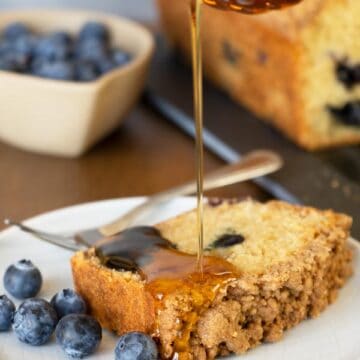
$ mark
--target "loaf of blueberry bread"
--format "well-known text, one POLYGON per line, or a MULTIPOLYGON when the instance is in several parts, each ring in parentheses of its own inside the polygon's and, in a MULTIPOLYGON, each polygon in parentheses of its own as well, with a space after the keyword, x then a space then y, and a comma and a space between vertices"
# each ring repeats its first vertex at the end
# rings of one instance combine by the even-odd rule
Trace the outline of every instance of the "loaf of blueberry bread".
MULTIPOLYGON (((206 75, 238 101, 247 107, 259 117, 271 123, 299 145, 310 150, 333 146, 360 143, 360 48, 358 40, 360 36, 360 2, 356 0, 303 0, 300 4, 281 11, 252 16, 244 15, 230 11, 220 11, 204 5, 202 26, 203 58, 206 75)), ((189 0, 174 1, 158 0, 158 6, 165 31, 172 43, 186 54, 190 54, 190 42, 188 13, 189 0)))
POLYGON ((352 272, 351 251, 347 242, 352 221, 348 216, 328 211, 322 211, 307 207, 295 206, 276 201, 263 204, 250 200, 236 203, 232 202, 211 203, 205 207, 205 251, 203 276, 196 272, 197 233, 196 228, 196 210, 186 213, 153 227, 130 228, 108 242, 86 251, 77 253, 72 259, 72 269, 75 286, 88 303, 92 313, 104 327, 121 334, 130 331, 141 331, 151 334, 157 342, 163 359, 182 359, 205 360, 232 353, 241 354, 263 342, 273 342, 281 339, 284 331, 294 326, 304 319, 318 316, 336 298, 338 291, 352 272), (191 265, 195 272, 186 274, 185 269, 191 265), (179 260, 182 265, 181 270, 175 265, 179 260))

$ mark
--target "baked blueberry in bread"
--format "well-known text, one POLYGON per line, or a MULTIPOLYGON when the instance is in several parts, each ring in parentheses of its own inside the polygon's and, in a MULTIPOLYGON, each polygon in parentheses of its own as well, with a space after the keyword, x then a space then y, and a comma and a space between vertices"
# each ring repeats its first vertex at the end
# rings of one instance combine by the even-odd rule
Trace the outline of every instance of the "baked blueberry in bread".
POLYGON ((91 312, 104 327, 121 334, 131 331, 141 331, 150 334, 158 342, 162 359, 172 359, 176 353, 179 359, 205 360, 232 353, 241 354, 263 342, 273 342, 281 339, 284 331, 294 326, 304 319, 316 317, 331 303, 335 300, 338 292, 352 272, 351 252, 347 242, 352 221, 348 216, 330 211, 321 211, 313 208, 296 206, 277 201, 264 204, 249 200, 237 202, 214 203, 205 207, 205 252, 203 277, 196 272, 197 235, 196 230, 196 211, 191 211, 152 227, 145 227, 128 229, 107 243, 103 243, 94 248, 75 254, 72 260, 72 270, 76 288, 89 305, 91 312))
MULTIPOLYGON (((261 118, 271 123, 294 141, 303 147, 312 150, 326 147, 360 143, 360 49, 358 40, 360 35, 360 2, 356 0, 304 0, 299 4, 282 11, 253 16, 227 11, 221 11, 204 6, 203 11, 203 27, 202 31, 204 68, 207 76, 237 100, 261 118)), ((186 54, 190 54, 190 40, 188 14, 189 0, 174 1, 158 0, 159 9, 166 34, 172 43, 186 54)))

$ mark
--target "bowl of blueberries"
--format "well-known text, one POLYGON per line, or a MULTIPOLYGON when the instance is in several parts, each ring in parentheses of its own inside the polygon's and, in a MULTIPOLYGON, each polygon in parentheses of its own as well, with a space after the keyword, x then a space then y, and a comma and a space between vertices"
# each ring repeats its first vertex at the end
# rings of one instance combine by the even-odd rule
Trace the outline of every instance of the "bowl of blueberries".
POLYGON ((149 66, 154 47, 153 37, 147 29, 132 21, 116 16, 83 11, 49 10, 28 10, 20 11, 0 12, 0 139, 19 148, 40 153, 70 157, 80 156, 93 145, 117 127, 138 99, 144 87, 149 66))

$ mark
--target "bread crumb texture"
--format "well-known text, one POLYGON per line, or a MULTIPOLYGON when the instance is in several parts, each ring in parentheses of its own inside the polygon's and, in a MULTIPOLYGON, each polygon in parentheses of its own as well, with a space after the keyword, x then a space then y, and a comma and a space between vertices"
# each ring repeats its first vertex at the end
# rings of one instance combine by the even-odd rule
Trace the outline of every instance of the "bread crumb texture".
MULTIPOLYGON (((197 360, 213 359, 217 356, 233 353, 241 354, 263 342, 272 342, 280 340, 284 331, 294 326, 304 319, 318 316, 327 306, 335 300, 338 292, 352 272, 351 260, 352 254, 347 242, 352 221, 348 216, 329 211, 321 211, 313 208, 296 206, 277 201, 263 204, 250 200, 237 203, 223 203, 218 206, 205 206, 205 245, 209 250, 205 253, 223 257, 238 268, 239 276, 219 289, 215 298, 199 315, 192 329, 189 340, 189 349, 186 359, 197 360), (214 241, 226 234, 241 234, 245 240, 240 244, 223 248, 212 248, 214 241)), ((174 352, 174 344, 188 324, 187 320, 196 306, 190 293, 179 288, 164 298, 161 311, 155 311, 155 300, 146 292, 144 283, 137 274, 124 273, 104 268, 91 251, 77 253, 72 260, 72 264, 75 286, 88 302, 93 313, 103 326, 120 334, 133 330, 152 332, 155 322, 157 327, 156 339, 159 343, 162 359, 170 359, 174 352)), ((197 247, 196 224, 196 212, 192 211, 157 225, 163 236, 176 244, 181 250, 195 255, 197 247)))

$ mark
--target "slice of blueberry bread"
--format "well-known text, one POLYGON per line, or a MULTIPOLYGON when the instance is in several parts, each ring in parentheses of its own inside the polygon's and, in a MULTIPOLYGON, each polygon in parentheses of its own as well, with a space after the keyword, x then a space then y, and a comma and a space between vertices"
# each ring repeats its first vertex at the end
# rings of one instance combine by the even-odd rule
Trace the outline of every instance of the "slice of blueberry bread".
POLYGON ((191 262, 195 270, 197 245, 196 212, 192 211, 157 225, 153 228, 139 228, 126 230, 117 238, 107 243, 110 248, 115 244, 132 243, 131 249, 124 247, 120 258, 108 260, 99 250, 103 245, 75 255, 72 260, 72 269, 76 288, 87 301, 91 311, 103 326, 119 334, 135 330, 149 333, 157 340, 163 360, 174 358, 204 360, 231 353, 241 354, 263 342, 272 342, 281 339, 283 332, 307 318, 315 317, 336 299, 338 291, 352 272, 351 251, 347 242, 352 221, 348 216, 328 211, 322 211, 307 207, 299 207, 276 201, 264 204, 249 200, 236 203, 225 202, 205 207, 205 241, 204 276, 194 273, 179 280, 169 271, 177 260, 174 255, 181 256, 185 268, 191 262), (168 248, 169 253, 149 253, 149 244, 156 244, 161 249, 168 248), (143 276, 156 260, 160 267, 151 269, 152 279, 143 276), (207 272, 208 264, 216 264, 216 270, 211 278, 207 272), (158 269, 163 275, 159 281, 154 275, 158 269), (135 259, 141 259, 141 266, 137 266, 135 259))
MULTIPOLYGON (((229 11, 220 11, 204 6, 203 11, 203 58, 205 71, 208 77, 230 94, 235 99, 247 107, 261 118, 268 121, 297 143, 308 149, 316 149, 325 147, 360 143, 360 48, 358 39, 360 35, 360 2, 356 0, 303 0, 300 4, 281 11, 255 16, 244 15, 229 11)), ((188 15, 189 0, 170 2, 166 0, 158 0, 160 12, 165 31, 173 44, 187 55, 191 53, 188 15)))

